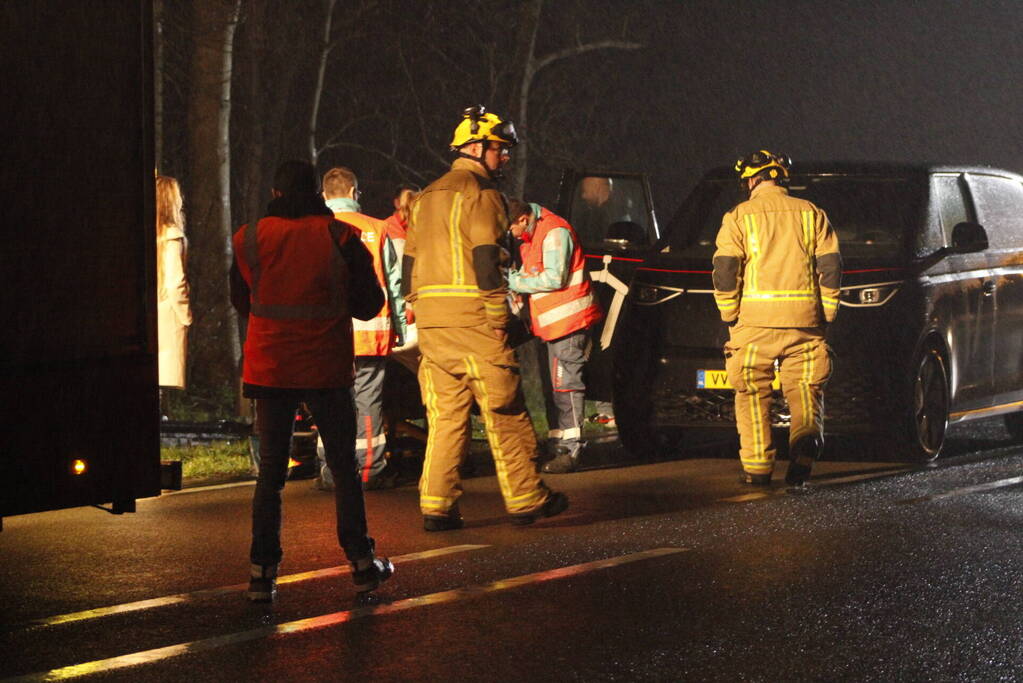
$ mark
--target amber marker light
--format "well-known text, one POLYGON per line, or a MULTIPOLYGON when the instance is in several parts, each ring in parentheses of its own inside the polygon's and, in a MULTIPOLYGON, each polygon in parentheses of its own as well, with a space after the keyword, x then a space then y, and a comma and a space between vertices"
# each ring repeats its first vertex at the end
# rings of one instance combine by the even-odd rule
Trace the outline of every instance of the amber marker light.
POLYGON ((87 464, 84 460, 80 459, 76 459, 72 461, 71 467, 73 474, 77 475, 81 475, 85 473, 87 469, 87 464))

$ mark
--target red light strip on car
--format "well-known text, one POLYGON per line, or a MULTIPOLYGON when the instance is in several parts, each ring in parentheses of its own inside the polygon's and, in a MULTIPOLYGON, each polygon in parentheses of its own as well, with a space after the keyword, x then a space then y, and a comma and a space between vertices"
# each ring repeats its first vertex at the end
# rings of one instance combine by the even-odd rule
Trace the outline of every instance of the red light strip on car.
MULTIPOLYGON (((624 261, 642 263, 645 259, 621 257, 611 256, 612 261, 624 261)), ((606 257, 604 255, 596 254, 584 254, 585 258, 598 259, 603 259, 606 257)))

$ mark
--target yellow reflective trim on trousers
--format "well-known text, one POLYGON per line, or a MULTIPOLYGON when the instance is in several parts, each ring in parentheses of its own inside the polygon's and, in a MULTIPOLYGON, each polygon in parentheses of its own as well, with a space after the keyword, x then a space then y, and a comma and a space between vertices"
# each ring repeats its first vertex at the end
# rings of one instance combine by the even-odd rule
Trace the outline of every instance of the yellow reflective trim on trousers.
POLYGON ((463 193, 455 193, 450 212, 448 223, 451 254, 452 278, 455 284, 464 284, 464 265, 462 259, 462 242, 460 228, 461 211, 463 200, 463 193))
POLYGON ((427 442, 424 457, 423 471, 420 488, 420 505, 428 499, 437 497, 426 496, 424 492, 429 483, 429 474, 436 446, 436 424, 439 414, 437 403, 437 396, 431 370, 429 366, 422 368, 424 394, 426 395, 424 402, 427 414, 429 428, 427 438, 427 442))
POLYGON ((810 391, 810 384, 812 380, 814 368, 814 357, 812 351, 812 343, 808 343, 804 344, 802 353, 803 357, 803 371, 800 386, 800 398, 802 405, 802 410, 803 422, 796 431, 799 433, 805 432, 809 426, 813 423, 814 413, 814 407, 810 391))
POLYGON ((475 382, 479 390, 480 413, 483 418, 495 465, 495 468, 503 498, 508 502, 511 498, 511 493, 507 470, 503 451, 493 423, 493 417, 490 410, 488 393, 475 359, 470 356, 464 358, 467 374, 471 382, 475 382))
POLYGON ((762 463, 764 459, 764 440, 760 401, 757 387, 753 381, 753 365, 756 353, 756 345, 750 344, 747 348, 744 369, 747 389, 753 389, 750 393, 750 409, 753 437, 753 458, 757 461, 762 463))
POLYGON ((760 252, 760 247, 755 216, 751 214, 744 215, 746 225, 749 259, 746 267, 745 276, 746 285, 743 290, 756 291, 758 286, 757 279, 757 265, 760 252))

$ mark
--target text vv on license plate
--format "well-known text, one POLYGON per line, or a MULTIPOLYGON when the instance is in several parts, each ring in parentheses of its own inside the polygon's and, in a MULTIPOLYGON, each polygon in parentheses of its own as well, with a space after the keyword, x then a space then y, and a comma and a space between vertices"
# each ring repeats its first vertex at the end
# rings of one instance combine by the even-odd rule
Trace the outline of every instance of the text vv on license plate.
MULTIPOLYGON (((697 370, 696 383, 698 389, 734 389, 728 380, 726 370, 721 370, 701 369, 697 370)), ((780 379, 776 374, 772 381, 772 389, 780 389, 780 379)))

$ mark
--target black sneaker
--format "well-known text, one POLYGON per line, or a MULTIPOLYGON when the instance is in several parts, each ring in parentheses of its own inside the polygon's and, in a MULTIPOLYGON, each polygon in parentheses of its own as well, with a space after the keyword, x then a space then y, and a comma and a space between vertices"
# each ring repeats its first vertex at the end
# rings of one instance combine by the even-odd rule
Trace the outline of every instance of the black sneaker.
POLYGON ((352 577, 356 592, 362 593, 374 590, 383 582, 389 579, 394 573, 393 563, 387 558, 378 558, 371 555, 352 563, 352 577))
POLYGON ((550 492, 549 496, 543 504, 536 509, 530 512, 511 515, 511 524, 518 526, 523 526, 532 524, 539 518, 553 517, 565 511, 569 506, 569 502, 568 498, 564 493, 556 492, 550 492))
POLYGON ((579 457, 582 449, 581 445, 573 449, 563 447, 558 447, 555 457, 544 464, 542 468, 542 472, 547 473, 554 473, 558 474, 575 472, 578 467, 579 457))
POLYGON ((436 532, 454 530, 463 528, 464 522, 457 508, 453 508, 447 515, 424 515, 424 529, 429 532, 436 532))
POLYGON ((278 570, 278 565, 264 565, 252 564, 249 587, 246 593, 247 599, 252 602, 265 603, 273 602, 276 596, 276 581, 278 570))
POLYGON ((767 487, 771 485, 772 474, 752 474, 744 471, 740 476, 740 483, 742 483, 750 486, 767 487))

